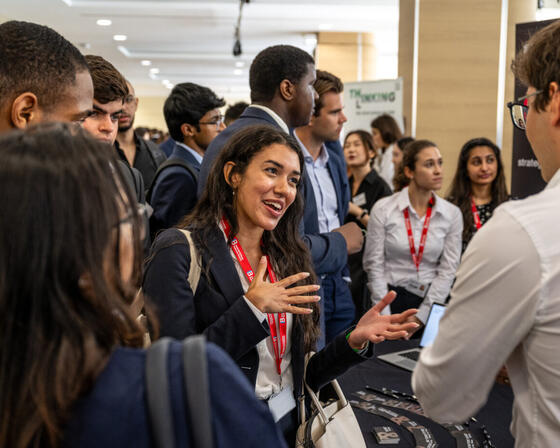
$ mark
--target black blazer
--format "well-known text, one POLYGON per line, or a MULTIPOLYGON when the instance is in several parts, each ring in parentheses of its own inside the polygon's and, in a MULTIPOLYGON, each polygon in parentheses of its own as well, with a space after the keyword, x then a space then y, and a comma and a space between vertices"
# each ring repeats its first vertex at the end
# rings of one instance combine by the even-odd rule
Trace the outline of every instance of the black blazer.
MULTIPOLYGON (((191 261, 188 243, 183 233, 176 229, 167 229, 156 238, 146 269, 143 286, 147 301, 155 305, 161 336, 169 336, 180 339, 195 333, 204 333, 209 340, 224 349, 240 367, 254 387, 256 383, 259 361, 256 344, 270 335, 266 320, 260 323, 243 298, 244 292, 221 229, 214 227, 208 243, 208 250, 200 251, 202 258, 202 271, 197 290, 193 293, 187 280, 191 261), (205 271, 208 266, 210 274, 206 276, 205 271)), ((373 352, 372 343, 364 356, 357 354, 349 347, 344 332, 311 358, 307 372, 307 382, 313 389, 317 390, 352 366, 371 356, 373 352)), ((304 366, 304 351, 302 330, 295 320, 291 336, 294 389, 296 397, 300 395, 304 366)))

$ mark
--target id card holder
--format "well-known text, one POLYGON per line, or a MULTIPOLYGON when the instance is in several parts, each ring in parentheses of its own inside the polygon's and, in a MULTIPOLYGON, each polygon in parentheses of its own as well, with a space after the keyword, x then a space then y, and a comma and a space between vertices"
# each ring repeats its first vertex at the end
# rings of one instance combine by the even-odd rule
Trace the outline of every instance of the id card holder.
POLYGON ((277 422, 292 410, 296 407, 296 402, 294 397, 291 388, 284 388, 276 394, 271 396, 267 401, 269 409, 273 416, 275 422, 277 422))
POLYGON ((353 197, 352 200, 353 203, 359 206, 365 205, 367 201, 366 198, 365 192, 363 192, 353 197))
POLYGON ((430 285, 428 284, 421 283, 415 280, 410 280, 406 286, 405 287, 406 290, 411 293, 421 297, 424 298, 427 292, 430 285))

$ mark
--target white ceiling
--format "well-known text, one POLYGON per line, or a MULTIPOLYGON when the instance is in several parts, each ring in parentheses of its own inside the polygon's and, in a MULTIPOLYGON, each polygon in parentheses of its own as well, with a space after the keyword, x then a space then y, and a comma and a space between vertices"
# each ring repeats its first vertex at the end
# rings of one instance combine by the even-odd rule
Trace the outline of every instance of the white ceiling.
POLYGON ((0 0, 0 14, 3 18, 32 21, 52 27, 78 46, 86 54, 98 54, 112 62, 135 86, 137 94, 143 96, 167 96, 169 90, 161 83, 166 79, 172 84, 189 81, 209 86, 219 94, 228 97, 248 98, 248 71, 251 60, 263 48, 276 44, 292 44, 313 53, 316 33, 320 31, 374 33, 378 56, 377 79, 396 77, 398 42, 398 0, 253 0, 244 5, 241 26, 242 55, 236 58, 232 54, 235 27, 239 11, 239 0, 204 1, 184 0, 153 1, 141 0, 0 0), (112 25, 103 27, 96 25, 97 19, 111 19, 112 25), (112 40, 114 34, 124 34, 128 38, 123 43, 112 40), (140 65, 142 60, 151 60, 151 66, 140 65), (159 68, 159 74, 150 74, 150 69, 159 68))

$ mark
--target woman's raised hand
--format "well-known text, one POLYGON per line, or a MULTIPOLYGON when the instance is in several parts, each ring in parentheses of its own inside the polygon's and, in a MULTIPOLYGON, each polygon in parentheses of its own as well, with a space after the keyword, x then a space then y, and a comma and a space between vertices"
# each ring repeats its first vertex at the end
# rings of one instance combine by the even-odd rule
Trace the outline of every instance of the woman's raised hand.
POLYGON ((302 295, 316 291, 321 287, 318 285, 307 285, 288 288, 291 285, 303 279, 307 278, 310 274, 306 272, 302 272, 295 274, 273 283, 266 282, 265 278, 267 271, 267 260, 264 256, 260 259, 256 273, 245 295, 245 297, 261 311, 267 313, 287 312, 295 314, 310 314, 312 309, 296 306, 297 305, 316 302, 320 300, 320 297, 316 295, 302 295))
POLYGON ((354 349, 359 349, 364 348, 367 341, 375 343, 381 342, 385 340, 391 340, 405 338, 420 326, 416 321, 414 321, 417 309, 410 309, 398 314, 386 315, 381 315, 380 312, 395 299, 396 295, 395 291, 390 291, 383 299, 369 310, 360 320, 355 328, 351 333, 348 339, 349 345, 354 349))

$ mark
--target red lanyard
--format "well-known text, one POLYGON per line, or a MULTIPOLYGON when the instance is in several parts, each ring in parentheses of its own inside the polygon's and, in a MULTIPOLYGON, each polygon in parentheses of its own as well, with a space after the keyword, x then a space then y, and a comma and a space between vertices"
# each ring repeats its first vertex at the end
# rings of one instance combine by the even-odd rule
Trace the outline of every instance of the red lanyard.
POLYGON ((417 271, 419 270, 419 266, 421 262, 425 246, 426 239, 432 212, 432 208, 434 204, 434 200, 433 195, 428 204, 419 246, 418 254, 416 254, 413 235, 410 220, 408 207, 403 210, 405 222, 409 243, 411 256, 414 263, 417 271))
POLYGON ((477 230, 479 230, 482 225, 480 219, 480 217, 473 198, 471 196, 471 208, 475 225, 477 230))
MULTIPOLYGON (((280 339, 279 341, 276 325, 275 316, 271 313, 267 313, 267 318, 270 330, 274 351, 276 366, 278 374, 281 375, 281 363, 286 350, 286 337, 287 329, 286 312, 278 313, 280 339)), ((240 264, 250 284, 254 277, 254 273, 246 256, 237 238, 234 236, 230 246, 240 264)), ((276 282, 276 277, 272 269, 268 254, 267 257, 267 268, 270 281, 272 283, 276 282)), ((231 228, 226 219, 222 217, 221 224, 228 239, 231 228)))

